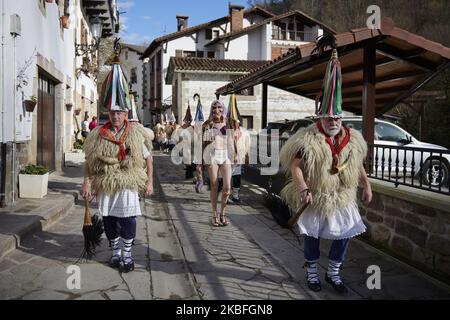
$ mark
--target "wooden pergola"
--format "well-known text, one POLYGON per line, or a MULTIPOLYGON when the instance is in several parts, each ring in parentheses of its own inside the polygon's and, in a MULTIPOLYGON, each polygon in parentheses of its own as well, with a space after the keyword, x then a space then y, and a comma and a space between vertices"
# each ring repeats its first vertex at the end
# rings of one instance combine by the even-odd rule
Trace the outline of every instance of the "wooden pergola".
MULTIPOLYGON (((434 42, 394 26, 392 20, 387 19, 382 22, 380 29, 360 28, 336 36, 338 54, 342 70, 342 87, 343 109, 363 116, 363 134, 369 145, 374 143, 374 118, 386 112, 416 92, 450 65, 450 49, 439 43, 434 42)), ((218 89, 215 95, 224 95, 260 84, 262 84, 262 128, 267 125, 267 89, 269 85, 281 89, 309 98, 314 99, 320 93, 326 66, 331 56, 331 48, 327 48, 321 55, 313 51, 316 47, 315 42, 297 47, 284 55, 218 89)))

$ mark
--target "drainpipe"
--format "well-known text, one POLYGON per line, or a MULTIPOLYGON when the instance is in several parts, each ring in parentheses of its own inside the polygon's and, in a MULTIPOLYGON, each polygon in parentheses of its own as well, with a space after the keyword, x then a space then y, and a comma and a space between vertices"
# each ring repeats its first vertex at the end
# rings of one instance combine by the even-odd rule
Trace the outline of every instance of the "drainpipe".
POLYGON ((13 127, 13 132, 12 155, 12 174, 11 179, 12 187, 11 185, 12 199, 12 205, 16 204, 15 203, 16 181, 16 102, 16 93, 17 89, 16 76, 16 36, 13 36, 13 69, 14 67, 13 76, 13 116, 14 120, 13 127))
POLYGON ((0 80, 1 84, 0 88, 1 92, 1 111, 2 117, 1 130, 2 134, 1 157, 1 175, 0 198, 0 206, 5 208, 6 204, 6 171, 7 149, 7 145, 5 137, 5 107, 4 109, 5 101, 4 95, 5 89, 4 73, 5 59, 5 52, 4 48, 5 44, 4 29, 5 14, 4 3, 5 0, 1 0, 1 31, 1 63, 0 80))

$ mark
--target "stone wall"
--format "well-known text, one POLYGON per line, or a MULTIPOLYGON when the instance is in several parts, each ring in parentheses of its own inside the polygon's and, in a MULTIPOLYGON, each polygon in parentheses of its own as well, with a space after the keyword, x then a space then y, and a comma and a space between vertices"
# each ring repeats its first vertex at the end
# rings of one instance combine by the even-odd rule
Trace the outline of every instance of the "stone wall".
POLYGON ((395 256, 419 268, 438 276, 447 282, 450 282, 450 201, 449 196, 434 195, 428 192, 410 188, 409 194, 392 187, 380 186, 375 183, 373 187, 373 199, 370 205, 366 207, 361 203, 359 203, 361 215, 368 229, 362 237, 385 249, 395 256))

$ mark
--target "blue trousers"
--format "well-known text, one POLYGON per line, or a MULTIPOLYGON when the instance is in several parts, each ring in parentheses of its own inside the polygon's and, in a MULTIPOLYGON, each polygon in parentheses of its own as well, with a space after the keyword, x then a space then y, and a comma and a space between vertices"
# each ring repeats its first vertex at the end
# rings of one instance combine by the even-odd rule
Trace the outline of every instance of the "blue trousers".
POLYGON ((136 217, 130 217, 122 218, 111 216, 103 216, 103 221, 105 233, 109 241, 120 237, 127 240, 134 239, 136 236, 136 217))
MULTIPOLYGON (((344 261, 350 240, 350 238, 347 239, 333 240, 330 250, 329 255, 329 259, 333 261, 342 263, 344 261)), ((314 261, 319 259, 320 255, 319 244, 320 246, 320 240, 313 237, 307 236, 305 234, 304 243, 304 256, 305 260, 310 261, 314 261)))

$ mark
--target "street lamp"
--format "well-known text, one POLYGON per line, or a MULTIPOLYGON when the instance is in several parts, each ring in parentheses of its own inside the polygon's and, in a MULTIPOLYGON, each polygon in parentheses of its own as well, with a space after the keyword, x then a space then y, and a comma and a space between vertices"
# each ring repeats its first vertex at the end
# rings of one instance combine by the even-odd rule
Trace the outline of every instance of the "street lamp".
POLYGON ((102 21, 99 16, 96 16, 96 17, 92 19, 90 24, 91 24, 92 35, 94 39, 94 44, 88 44, 90 45, 82 44, 75 44, 75 45, 76 53, 75 51, 76 56, 81 56, 87 53, 91 54, 97 50, 99 46, 102 33, 103 24, 102 21))
POLYGON ((97 48, 98 48, 102 34, 103 24, 99 16, 97 16, 91 21, 91 25, 93 37, 95 40, 97 48))

